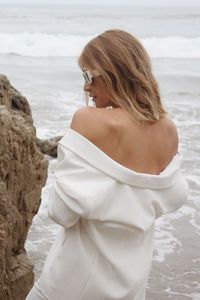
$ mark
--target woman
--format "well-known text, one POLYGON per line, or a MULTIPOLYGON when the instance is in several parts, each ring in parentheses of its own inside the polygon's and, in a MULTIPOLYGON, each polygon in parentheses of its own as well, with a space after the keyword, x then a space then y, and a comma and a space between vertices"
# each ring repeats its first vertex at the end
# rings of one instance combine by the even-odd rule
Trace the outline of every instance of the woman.
POLYGON ((161 103, 157 84, 152 74, 150 60, 145 50, 138 40, 128 33, 120 30, 109 30, 98 36, 89 42, 84 49, 79 59, 79 64, 83 72, 85 80, 84 90, 93 100, 95 107, 86 107, 75 112, 70 127, 59 144, 58 151, 58 157, 59 163, 55 171, 55 180, 50 192, 48 206, 49 216, 57 223, 61 225, 60 231, 50 251, 39 280, 26 298, 28 300, 44 299, 53 300, 106 300, 110 299, 133 300, 144 300, 146 284, 150 270, 152 257, 154 234, 154 223, 156 218, 165 213, 171 212, 179 208, 185 200, 187 193, 187 185, 180 171, 182 158, 178 151, 178 139, 176 127, 167 115, 161 103))

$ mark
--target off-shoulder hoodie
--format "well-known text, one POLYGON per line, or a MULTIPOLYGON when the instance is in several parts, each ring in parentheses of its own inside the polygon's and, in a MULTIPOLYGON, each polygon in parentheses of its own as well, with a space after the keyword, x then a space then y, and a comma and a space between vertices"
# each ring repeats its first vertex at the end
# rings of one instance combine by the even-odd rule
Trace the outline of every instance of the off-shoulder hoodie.
POLYGON ((158 175, 153 175, 135 172, 114 161, 96 146, 84 137, 72 129, 69 129, 59 143, 58 150, 58 164, 55 171, 55 179, 49 193, 48 210, 50 218, 62 226, 47 257, 38 285, 46 300, 144 300, 146 284, 151 267, 152 255, 154 244, 154 220, 162 215, 177 210, 183 203, 187 196, 188 186, 181 173, 182 154, 178 153, 172 160, 165 170, 158 175))

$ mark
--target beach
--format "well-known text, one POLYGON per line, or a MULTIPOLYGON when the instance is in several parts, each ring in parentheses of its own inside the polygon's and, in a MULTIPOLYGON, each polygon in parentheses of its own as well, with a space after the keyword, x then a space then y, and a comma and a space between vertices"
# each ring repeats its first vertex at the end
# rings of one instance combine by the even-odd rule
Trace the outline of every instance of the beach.
MULTIPOLYGON (((150 8, 146 9, 137 7, 98 7, 94 5, 89 8, 85 6, 62 5, 40 6, 36 5, 31 7, 26 5, 16 6, 2 5, 0 9, 0 38, 2 42, 0 48, 0 72, 8 77, 12 85, 20 91, 28 100, 31 107, 38 138, 48 138, 64 134, 70 123, 71 118, 75 110, 85 105, 83 98, 83 78, 77 63, 77 59, 82 48, 89 39, 108 28, 122 28, 137 36, 143 43, 150 55, 155 76, 158 81, 164 106, 177 125, 180 142, 180 150, 184 155, 183 172, 187 179, 190 188, 189 197, 181 209, 172 214, 161 217, 156 222, 155 247, 153 257, 152 267, 147 290, 147 300, 163 300, 167 299, 184 300, 189 299, 200 300, 200 167, 200 37, 198 26, 200 19, 200 8, 191 7, 187 8, 181 7, 177 10, 173 8, 150 8)), ((43 191, 41 207, 32 224, 26 243, 26 249, 29 257, 34 264, 35 280, 39 277, 46 256, 58 230, 58 226, 49 219, 47 213, 47 197, 43 191)), ((47 185, 53 180, 53 173, 58 160, 46 157, 49 161, 49 174, 47 185)))

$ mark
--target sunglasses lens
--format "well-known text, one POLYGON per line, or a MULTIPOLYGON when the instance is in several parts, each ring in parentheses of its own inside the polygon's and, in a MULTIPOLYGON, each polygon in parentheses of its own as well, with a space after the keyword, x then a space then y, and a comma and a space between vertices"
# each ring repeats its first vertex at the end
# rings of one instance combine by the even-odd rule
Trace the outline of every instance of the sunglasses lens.
POLYGON ((83 76, 85 80, 88 84, 91 84, 92 82, 92 76, 89 71, 84 71, 83 74, 83 76))

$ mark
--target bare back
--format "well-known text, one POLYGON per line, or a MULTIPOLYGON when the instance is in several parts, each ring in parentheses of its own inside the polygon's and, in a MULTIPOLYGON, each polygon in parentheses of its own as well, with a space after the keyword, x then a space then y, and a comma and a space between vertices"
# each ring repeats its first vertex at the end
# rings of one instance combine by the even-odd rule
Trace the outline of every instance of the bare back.
POLYGON ((71 128, 77 131, 88 139, 115 161, 124 166, 130 169, 140 173, 158 174, 163 170, 164 170, 177 152, 178 146, 178 137, 176 128, 173 122, 167 117, 163 117, 161 120, 154 124, 147 122, 141 125, 136 124, 125 111, 119 108, 109 110, 104 108, 85 108, 75 113, 72 121, 71 128))

